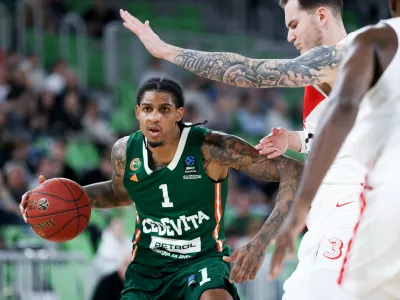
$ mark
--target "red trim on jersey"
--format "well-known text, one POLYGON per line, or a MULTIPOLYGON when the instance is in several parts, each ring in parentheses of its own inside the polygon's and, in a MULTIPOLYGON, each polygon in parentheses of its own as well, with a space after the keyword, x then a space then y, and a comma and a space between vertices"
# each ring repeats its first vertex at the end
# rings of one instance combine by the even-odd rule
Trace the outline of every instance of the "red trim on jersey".
POLYGON ((132 252, 132 260, 133 262, 136 255, 138 248, 137 243, 140 239, 141 235, 141 231, 138 229, 136 229, 135 234, 135 240, 133 241, 133 245, 135 245, 135 246, 132 252))
POLYGON ((326 99, 326 96, 322 94, 316 89, 312 86, 306 86, 304 90, 304 98, 303 117, 303 121, 305 121, 309 114, 313 111, 315 107, 319 105, 319 103, 326 99))
POLYGON ((133 241, 133 245, 134 244, 136 245, 139 240, 141 235, 141 232, 138 228, 135 233, 135 240, 133 241))
POLYGON ((337 282, 340 286, 342 284, 346 266, 348 262, 348 259, 351 248, 358 229, 360 223, 364 213, 366 207, 366 203, 365 192, 372 189, 368 184, 367 180, 368 178, 368 173, 365 177, 365 181, 363 185, 363 189, 360 195, 361 205, 359 217, 357 222, 354 228, 353 235, 349 242, 348 243, 347 251, 344 259, 342 265, 339 276, 337 280, 337 282))
POLYGON ((132 254, 132 261, 134 261, 135 257, 137 252, 138 246, 135 246, 133 251, 132 254))
POLYGON ((213 232, 213 236, 216 242, 218 251, 221 252, 223 249, 223 241, 219 240, 218 241, 220 226, 220 221, 222 217, 222 199, 221 195, 222 187, 221 183, 216 183, 215 186, 215 193, 214 210, 214 214, 216 222, 216 226, 213 232))

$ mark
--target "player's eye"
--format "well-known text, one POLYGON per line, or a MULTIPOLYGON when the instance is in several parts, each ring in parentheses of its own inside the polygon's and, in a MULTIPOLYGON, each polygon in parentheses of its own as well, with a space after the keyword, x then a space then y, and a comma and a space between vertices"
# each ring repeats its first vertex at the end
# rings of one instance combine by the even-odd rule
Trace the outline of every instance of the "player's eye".
POLYGON ((168 112, 169 110, 170 109, 166 107, 162 107, 160 110, 162 111, 160 112, 168 112))
POLYGON ((151 110, 151 108, 149 107, 145 107, 144 106, 143 111, 148 112, 152 111, 151 110))

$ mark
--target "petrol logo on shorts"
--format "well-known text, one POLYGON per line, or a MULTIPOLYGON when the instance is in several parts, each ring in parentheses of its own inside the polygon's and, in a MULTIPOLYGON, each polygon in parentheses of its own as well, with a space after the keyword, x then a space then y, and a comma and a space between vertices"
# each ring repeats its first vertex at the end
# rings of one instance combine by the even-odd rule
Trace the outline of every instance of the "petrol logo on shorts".
POLYGON ((49 206, 49 202, 46 198, 42 198, 37 201, 37 209, 41 212, 43 212, 47 210, 49 206))
POLYGON ((133 171, 137 171, 142 165, 141 160, 138 158, 136 158, 132 160, 130 164, 130 169, 133 171))

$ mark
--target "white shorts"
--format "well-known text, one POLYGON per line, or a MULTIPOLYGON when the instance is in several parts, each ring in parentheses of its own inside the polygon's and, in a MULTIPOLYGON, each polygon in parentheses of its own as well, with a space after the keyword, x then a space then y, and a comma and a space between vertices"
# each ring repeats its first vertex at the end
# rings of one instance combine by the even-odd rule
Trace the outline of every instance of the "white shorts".
MULTIPOLYGON (((330 185, 326 184, 321 185, 319 189, 310 211, 307 223, 308 227, 308 231, 304 236, 301 242, 298 254, 299 263, 295 271, 289 279, 284 284, 284 292, 283 300, 315 300, 308 297, 309 291, 311 284, 311 274, 318 269, 325 269, 335 271, 338 277, 347 249, 347 245, 353 234, 354 227, 359 217, 360 211, 360 206, 359 197, 362 189, 361 182, 359 186, 330 185)), ((337 277, 333 276, 333 282, 337 277)))
POLYGON ((400 134, 396 143, 388 144, 367 176, 366 182, 369 187, 364 190, 362 198, 365 202, 365 208, 360 218, 359 225, 355 233, 344 269, 341 284, 344 290, 358 299, 366 299, 372 293, 379 291, 386 293, 396 299, 400 299, 400 184, 399 180, 400 160, 400 134))

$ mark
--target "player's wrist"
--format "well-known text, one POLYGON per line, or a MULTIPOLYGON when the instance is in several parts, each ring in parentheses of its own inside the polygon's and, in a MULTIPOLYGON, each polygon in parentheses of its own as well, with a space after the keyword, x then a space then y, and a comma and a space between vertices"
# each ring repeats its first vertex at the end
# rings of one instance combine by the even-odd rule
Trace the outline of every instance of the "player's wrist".
POLYGON ((289 132, 288 141, 288 148, 297 152, 301 152, 302 151, 302 147, 301 138, 298 132, 289 132))
POLYGON ((181 49, 172 45, 163 42, 164 44, 162 48, 164 48, 163 49, 159 58, 169 61, 173 63, 175 59, 180 53, 182 51, 180 51, 181 49))

